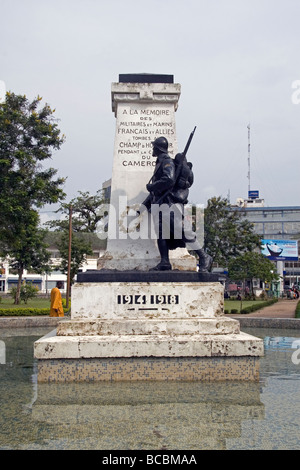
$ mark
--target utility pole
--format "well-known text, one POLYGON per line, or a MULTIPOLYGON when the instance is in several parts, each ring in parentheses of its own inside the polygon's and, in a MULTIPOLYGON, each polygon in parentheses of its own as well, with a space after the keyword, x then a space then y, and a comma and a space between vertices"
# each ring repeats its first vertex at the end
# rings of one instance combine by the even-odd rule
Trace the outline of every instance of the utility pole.
POLYGON ((250 178, 250 122, 247 127, 248 129, 248 196, 249 198, 249 193, 251 189, 250 178))
POLYGON ((71 285, 70 275, 71 271, 71 257, 72 237, 72 207, 70 204, 69 209, 69 236, 68 255, 68 264, 67 279, 67 283, 66 302, 66 307, 68 310, 69 306, 69 301, 71 285))

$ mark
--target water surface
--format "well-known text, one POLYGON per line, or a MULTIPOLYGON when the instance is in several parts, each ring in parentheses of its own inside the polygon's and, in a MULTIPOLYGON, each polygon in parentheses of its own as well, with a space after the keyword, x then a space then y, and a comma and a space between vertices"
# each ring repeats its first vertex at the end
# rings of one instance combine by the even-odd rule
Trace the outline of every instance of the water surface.
POLYGON ((260 361, 260 383, 241 383, 237 382, 221 383, 147 383, 37 384, 36 362, 33 356, 33 343, 50 329, 0 329, 0 449, 43 449, 47 450, 64 449, 135 450, 173 450, 278 449, 300 449, 300 363, 300 356, 296 348, 300 346, 300 330, 261 329, 243 328, 245 332, 264 338, 265 354, 260 361))

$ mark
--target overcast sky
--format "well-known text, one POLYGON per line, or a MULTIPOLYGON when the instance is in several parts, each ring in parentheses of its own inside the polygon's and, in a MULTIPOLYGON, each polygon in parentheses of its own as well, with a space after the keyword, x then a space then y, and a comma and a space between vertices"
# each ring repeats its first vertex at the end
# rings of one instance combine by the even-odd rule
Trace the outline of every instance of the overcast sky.
POLYGON ((239 197, 247 197, 248 185, 248 137, 247 124, 251 124, 251 190, 259 190, 266 206, 287 206, 300 205, 299 179, 300 131, 300 95, 293 87, 300 83, 300 0, 17 0, 1 0, 0 55, 1 59, 0 80, 4 81, 7 91, 26 95, 31 99, 39 95, 56 110, 55 116, 60 119, 59 127, 66 136, 66 142, 54 156, 51 165, 59 170, 59 175, 68 177, 65 189, 69 201, 80 190, 95 193, 111 175, 115 127, 115 117, 111 110, 111 82, 118 82, 119 74, 130 73, 174 74, 174 82, 181 84, 181 95, 176 116, 176 125, 179 148, 183 149, 191 130, 197 125, 197 131, 189 151, 189 159, 193 161, 196 181, 191 191, 191 201, 205 204, 211 196, 229 196, 232 204, 239 197))

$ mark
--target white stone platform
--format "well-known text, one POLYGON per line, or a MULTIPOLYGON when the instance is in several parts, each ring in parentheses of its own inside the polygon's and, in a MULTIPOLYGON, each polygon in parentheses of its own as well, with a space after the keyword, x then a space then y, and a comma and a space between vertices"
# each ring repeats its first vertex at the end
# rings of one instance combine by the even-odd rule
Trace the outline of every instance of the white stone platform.
POLYGON ((35 357, 42 359, 61 359, 98 358, 143 357, 198 357, 227 356, 260 356, 263 352, 262 344, 261 340, 250 335, 241 332, 237 334, 217 335, 206 335, 202 334, 186 335, 109 335, 63 336, 47 336, 36 342, 35 347, 35 357))
MULTIPOLYGON (((172 368, 174 379, 182 377, 186 380, 212 380, 220 379, 227 380, 239 379, 240 362, 239 358, 243 358, 242 380, 246 380, 248 364, 250 369, 250 380, 257 380, 258 359, 263 353, 263 344, 262 340, 242 332, 238 321, 223 315, 223 285, 218 282, 118 282, 84 282, 75 284, 72 291, 71 318, 62 320, 56 330, 42 338, 35 343, 34 353, 41 365, 43 381, 47 380, 47 374, 55 381, 62 368, 66 367, 68 380, 74 380, 80 367, 81 377, 90 377, 93 369, 93 380, 163 380, 164 372, 172 368), (182 374, 189 360, 194 361, 191 372, 182 374), (216 359, 213 373, 207 362, 209 358, 216 359), (149 376, 149 360, 151 364, 149 376), (129 367, 127 374, 123 372, 129 367), (82 367, 85 371, 82 376, 82 367), (111 369, 111 374, 106 372, 111 369)), ((170 373, 164 375, 170 380, 170 373)), ((162 276, 166 278, 167 274, 157 274, 162 276)), ((194 272, 190 278, 196 278, 194 272)))

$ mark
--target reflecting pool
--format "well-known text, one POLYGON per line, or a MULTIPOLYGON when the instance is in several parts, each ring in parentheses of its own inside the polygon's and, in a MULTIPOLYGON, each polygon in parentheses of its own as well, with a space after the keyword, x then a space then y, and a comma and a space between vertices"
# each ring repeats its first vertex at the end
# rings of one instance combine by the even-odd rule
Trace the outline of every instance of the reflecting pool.
POLYGON ((300 449, 300 330, 291 330, 242 328, 246 332, 264 339, 265 355, 260 361, 260 383, 241 383, 237 382, 221 383, 145 383, 37 384, 36 362, 33 356, 33 343, 50 329, 0 329, 0 449, 18 449, 47 450, 64 449, 137 450, 155 450, 300 449))

